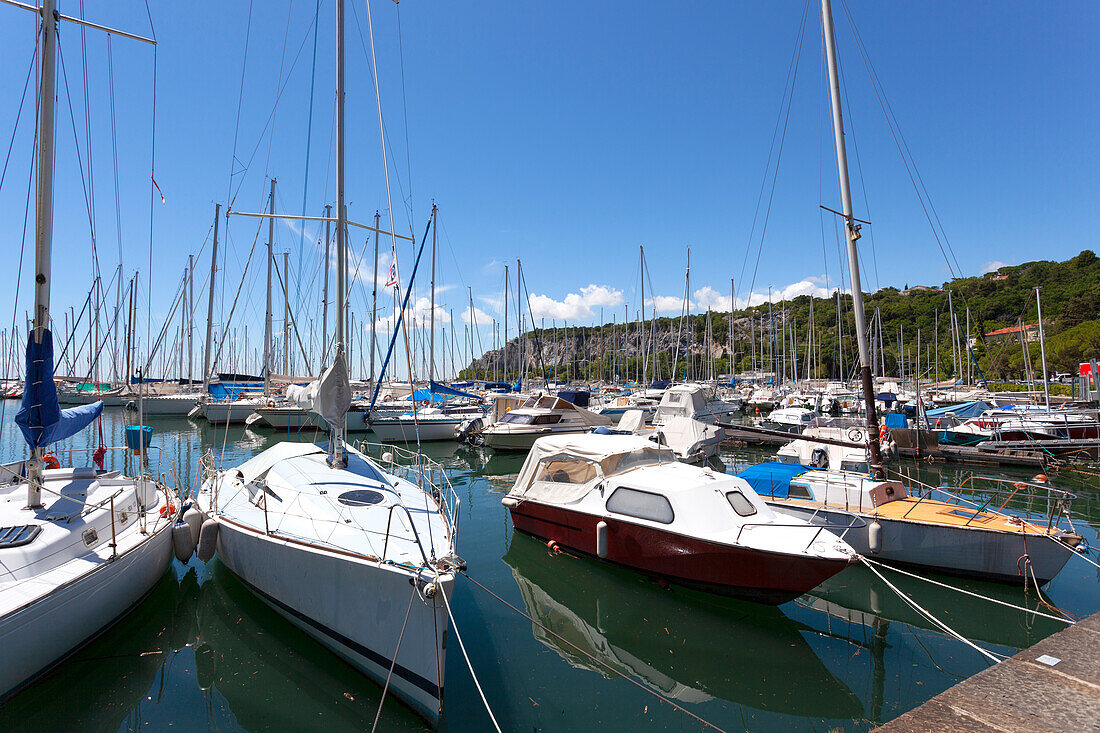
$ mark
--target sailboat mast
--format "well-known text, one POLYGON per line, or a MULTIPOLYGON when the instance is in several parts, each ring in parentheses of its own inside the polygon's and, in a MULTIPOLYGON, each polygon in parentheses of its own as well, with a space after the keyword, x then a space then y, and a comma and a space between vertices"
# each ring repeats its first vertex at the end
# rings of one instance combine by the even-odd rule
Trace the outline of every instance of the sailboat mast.
POLYGON ((844 135, 836 49, 830 0, 821 0, 822 21, 826 50, 838 174, 846 233, 849 273, 852 292, 857 341, 861 365, 860 370, 865 402, 872 473, 880 479, 883 474, 881 451, 878 439, 878 427, 866 329, 866 323, 856 242, 860 236, 859 227, 854 220, 851 200, 844 135))
MULTIPOLYGON (((345 286, 346 218, 345 195, 345 0, 337 2, 337 194, 336 259, 337 263, 336 280, 336 289, 338 300, 335 310, 335 359, 343 358, 345 286)), ((339 423, 330 426, 330 465, 335 466, 344 466, 343 448, 344 418, 339 423)))
MULTIPOLYGON (((53 182, 55 66, 56 24, 54 0, 43 0, 42 10, 40 101, 38 138, 38 180, 36 226, 35 299, 32 337, 38 345, 42 343, 45 330, 49 327, 50 288, 54 190, 53 182)), ((28 465, 28 508, 41 507, 42 460, 45 454, 45 447, 33 448, 28 465)))
POLYGON ((273 256, 274 214, 275 178, 271 179, 271 188, 269 206, 270 213, 269 222, 269 234, 267 246, 266 306, 264 346, 263 381, 263 394, 267 397, 270 393, 271 353, 272 327, 272 278, 273 256))
MULTIPOLYGON (((203 390, 204 394, 209 390, 212 348, 212 334, 215 288, 215 282, 218 242, 218 228, 220 216, 220 204, 216 204, 211 262, 211 268, 208 297, 208 312, 205 343, 203 375, 203 390)), ((127 372, 126 377, 129 381, 129 348, 128 346, 127 363, 127 372)))
POLYGON ((431 271, 430 317, 429 340, 429 363, 428 367, 429 375, 429 382, 434 381, 435 375, 434 369, 435 365, 434 356, 435 332, 434 324, 435 306, 435 281, 436 259, 437 233, 437 207, 433 202, 432 213, 432 248, 431 271))

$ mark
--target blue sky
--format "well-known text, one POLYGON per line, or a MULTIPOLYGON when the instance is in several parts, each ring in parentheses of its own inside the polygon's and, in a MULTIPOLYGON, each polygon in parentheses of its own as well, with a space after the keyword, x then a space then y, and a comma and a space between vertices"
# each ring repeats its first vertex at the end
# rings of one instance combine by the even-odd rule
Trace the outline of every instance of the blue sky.
MULTIPOLYGON (((810 4, 774 187, 757 268, 762 210, 750 236, 805 4, 801 3, 443 3, 373 0, 372 12, 395 222, 400 233, 422 233, 433 199, 440 207, 438 287, 441 319, 460 318, 472 291, 479 326, 499 314, 504 265, 520 258, 537 317, 586 323, 639 309, 638 245, 646 247, 649 273, 645 296, 678 313, 687 248, 691 247, 693 308, 728 307, 730 277, 738 279, 738 296, 835 288, 840 270, 832 218, 823 218, 818 204, 839 208, 816 3, 810 4)), ((866 287, 946 282, 952 275, 927 222, 852 36, 845 7, 854 21, 964 276, 995 264, 1068 257, 1095 245, 1100 145, 1094 130, 1100 99, 1095 39, 1100 31, 1100 9, 1093 3, 836 2, 834 9, 843 74, 856 215, 875 223, 861 242, 866 287)), ((215 201, 252 212, 266 205, 268 175, 277 177, 277 209, 316 216, 334 197, 334 0, 321 0, 314 67, 314 0, 220 3, 150 3, 156 39, 155 175, 167 202, 154 201, 152 273, 149 266, 153 50, 118 36, 111 41, 122 263, 127 277, 139 269, 143 320, 151 281, 153 338, 167 313, 189 253, 198 254, 209 232, 215 201)), ((59 83, 53 316, 84 302, 92 271, 87 187, 92 191, 99 266, 108 281, 119 261, 107 41, 99 31, 86 32, 87 116, 80 32, 71 23, 61 29, 66 80, 59 83)), ((33 82, 18 125, 16 117, 34 47, 34 15, 5 5, 1 16, 0 142, 13 148, 0 192, 0 230, 7 262, 17 263, 21 247, 33 134, 33 82)), ((387 206, 364 1, 348 4, 348 198, 350 219, 366 222, 387 206)), ((240 348, 256 350, 263 324, 263 259, 242 273, 259 221, 231 218, 216 319, 222 324, 243 281, 233 322, 240 348)), ((275 251, 290 251, 292 300, 301 330, 320 329, 319 225, 278 224, 275 251)), ((82 13, 97 22, 142 34, 151 33, 144 3, 86 1, 82 13)), ((28 236, 17 305, 12 287, 0 294, 0 313, 7 328, 28 309, 33 237, 28 236)), ((359 284, 351 305, 360 323, 368 323, 365 289, 359 284)), ((412 246, 398 247, 402 281, 412 272, 412 246)), ((209 244, 199 257, 196 295, 209 272, 209 244)), ((80 4, 69 0, 61 12, 79 16, 80 4)), ((366 237, 355 231, 352 242, 361 252, 366 237)), ((424 276, 413 300, 427 297, 424 276)))

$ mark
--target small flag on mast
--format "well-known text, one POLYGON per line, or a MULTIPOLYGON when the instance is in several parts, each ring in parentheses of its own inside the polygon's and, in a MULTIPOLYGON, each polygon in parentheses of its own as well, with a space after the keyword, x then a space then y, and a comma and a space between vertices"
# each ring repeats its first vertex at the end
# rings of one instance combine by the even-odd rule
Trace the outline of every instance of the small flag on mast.
POLYGON ((165 198, 159 186, 155 180, 155 179, 151 174, 151 179, 153 184, 157 191, 160 196, 162 203, 162 205, 166 204, 165 198))
POLYGON ((396 250, 394 249, 392 255, 391 263, 389 273, 389 278, 384 287, 394 287, 398 286, 399 280, 398 275, 396 250))

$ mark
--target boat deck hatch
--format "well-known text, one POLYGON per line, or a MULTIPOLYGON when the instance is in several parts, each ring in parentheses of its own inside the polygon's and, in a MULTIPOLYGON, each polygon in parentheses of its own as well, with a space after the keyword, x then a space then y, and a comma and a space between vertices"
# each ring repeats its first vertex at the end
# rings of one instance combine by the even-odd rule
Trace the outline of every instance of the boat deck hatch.
POLYGON ((986 514, 980 511, 971 510, 960 508, 949 510, 941 513, 961 517, 970 520, 975 520, 981 522, 986 522, 992 519, 992 515, 986 514))
POLYGON ((38 525, 20 525, 22 526, 4 527, 0 527, 0 549, 5 549, 19 547, 30 543, 41 533, 41 527, 38 525))
POLYGON ((342 504, 353 507, 362 506, 367 506, 381 503, 384 499, 383 494, 377 491, 364 489, 348 491, 338 496, 337 500, 342 504))

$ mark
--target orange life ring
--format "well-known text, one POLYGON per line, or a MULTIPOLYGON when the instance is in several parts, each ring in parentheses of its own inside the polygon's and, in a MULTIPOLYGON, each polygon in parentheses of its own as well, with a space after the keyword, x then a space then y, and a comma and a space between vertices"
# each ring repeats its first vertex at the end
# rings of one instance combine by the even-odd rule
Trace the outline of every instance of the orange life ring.
POLYGON ((274 407, 276 403, 274 399, 269 399, 267 402, 267 407, 274 407))
POLYGON ((885 441, 888 435, 889 430, 886 425, 881 425, 879 432, 879 441, 881 442, 885 441))
POLYGON ((423 407, 428 407, 432 404, 430 399, 426 399, 422 400, 421 405, 423 407))
POLYGON ((60 468, 60 463, 56 456, 51 452, 47 452, 43 458, 44 467, 50 469, 56 469, 60 468))

